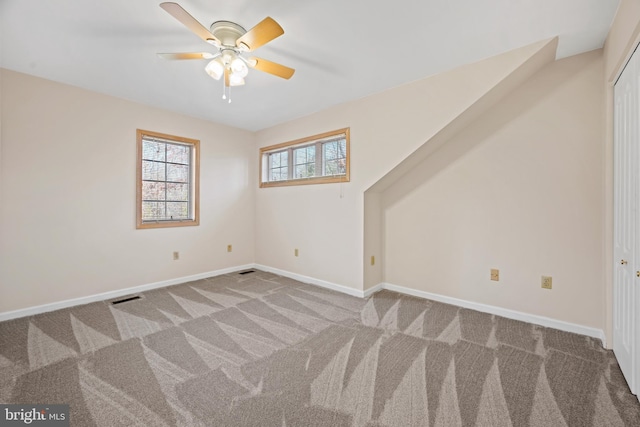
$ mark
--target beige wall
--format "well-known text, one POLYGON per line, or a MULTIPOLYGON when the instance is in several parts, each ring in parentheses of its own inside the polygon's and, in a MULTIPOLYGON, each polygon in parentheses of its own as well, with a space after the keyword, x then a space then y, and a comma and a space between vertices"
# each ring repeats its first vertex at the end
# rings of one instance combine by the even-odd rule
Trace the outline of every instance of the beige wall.
POLYGON ((602 79, 602 51, 598 50, 552 63, 465 129, 383 193, 382 200, 385 234, 385 281, 392 284, 602 329, 604 320, 602 303, 602 211, 603 199, 601 154, 603 101, 600 83, 602 79), (543 290, 540 286, 540 275, 553 276, 553 291, 543 290), (500 282, 489 281, 491 268, 500 268, 500 282))
POLYGON ((621 0, 617 13, 615 17, 604 47, 604 71, 605 121, 604 135, 605 145, 603 152, 605 202, 603 208, 605 220, 602 232, 604 237, 604 259, 605 265, 603 282, 607 285, 603 288, 603 303, 606 314, 606 324, 605 331, 609 344, 613 336, 612 315, 613 283, 613 162, 613 86, 629 58, 640 41, 640 0, 621 0))
POLYGON ((255 146, 252 133, 218 125, 14 72, 3 69, 1 83, 2 145, 0 191, 0 312, 7 311, 182 277, 254 262, 254 198, 256 183, 255 146), (135 230, 136 128, 199 139, 201 143, 200 227, 135 230), (180 251, 181 260, 172 261, 172 251, 180 251), (233 244, 233 253, 226 253, 226 244, 233 244))
MULTIPOLYGON (((371 254, 378 258, 383 254, 363 250, 364 232, 364 192, 496 86, 539 52, 555 42, 547 40, 510 52, 359 100, 345 104, 257 133, 257 145, 262 147, 344 127, 351 127, 351 182, 342 184, 265 188, 256 191, 256 263, 357 289, 363 289, 363 264, 367 264, 371 254), (294 257, 294 248, 300 249, 300 257, 294 257)), ((381 241, 374 237, 370 241, 374 246, 381 241)))

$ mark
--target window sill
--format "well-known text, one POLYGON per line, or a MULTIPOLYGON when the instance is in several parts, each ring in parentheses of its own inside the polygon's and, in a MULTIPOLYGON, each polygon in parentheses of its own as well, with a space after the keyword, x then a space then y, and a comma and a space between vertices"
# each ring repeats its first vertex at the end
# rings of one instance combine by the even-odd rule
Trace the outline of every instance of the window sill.
POLYGON ((136 225, 136 229, 164 228, 182 227, 189 226, 198 226, 200 221, 194 220, 185 220, 183 221, 168 221, 146 222, 138 222, 136 225))
POLYGON ((278 187, 285 186, 309 185, 314 184, 342 183, 351 181, 348 175, 339 175, 337 176, 317 177, 309 178, 305 178, 286 180, 281 181, 261 182, 260 184, 260 188, 278 187))

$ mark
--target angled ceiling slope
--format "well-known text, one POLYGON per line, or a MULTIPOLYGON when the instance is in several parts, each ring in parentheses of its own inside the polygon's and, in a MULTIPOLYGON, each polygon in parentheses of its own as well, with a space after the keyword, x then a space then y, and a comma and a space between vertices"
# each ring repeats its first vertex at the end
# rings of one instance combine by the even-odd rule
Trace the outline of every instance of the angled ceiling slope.
MULTIPOLYGON (((366 191, 382 192, 443 145, 449 139, 544 67, 555 60, 558 43, 558 37, 532 44, 476 63, 467 65, 435 77, 440 80, 439 84, 450 84, 450 94, 460 97, 457 102, 449 102, 450 110, 447 119, 428 131, 433 133, 415 151, 408 153, 402 161, 391 169, 366 191), (460 82, 474 81, 472 94, 467 90, 463 91, 456 90, 460 82)), ((428 84, 430 79, 426 79, 422 82, 417 82, 413 85, 428 84)))

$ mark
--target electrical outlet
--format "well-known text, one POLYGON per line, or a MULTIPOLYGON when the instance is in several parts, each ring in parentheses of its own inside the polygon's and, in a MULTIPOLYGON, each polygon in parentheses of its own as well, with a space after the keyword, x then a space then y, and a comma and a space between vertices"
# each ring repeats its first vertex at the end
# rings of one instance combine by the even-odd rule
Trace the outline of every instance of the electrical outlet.
POLYGON ((545 289, 552 289, 552 277, 550 276, 541 276, 541 287, 545 289))
POLYGON ((178 251, 174 251, 173 254, 173 260, 179 260, 180 256, 179 258, 179 253, 178 251))
POLYGON ((298 257, 299 255, 299 251, 296 247, 296 249, 294 249, 294 256, 298 257))
POLYGON ((371 256, 371 258, 370 262, 373 267, 375 264, 375 256, 371 256))
POLYGON ((490 273, 490 277, 492 281, 499 281, 499 270, 497 269, 491 269, 490 273))
POLYGON ((232 245, 230 244, 228 245, 227 246, 227 252, 232 252, 232 245))

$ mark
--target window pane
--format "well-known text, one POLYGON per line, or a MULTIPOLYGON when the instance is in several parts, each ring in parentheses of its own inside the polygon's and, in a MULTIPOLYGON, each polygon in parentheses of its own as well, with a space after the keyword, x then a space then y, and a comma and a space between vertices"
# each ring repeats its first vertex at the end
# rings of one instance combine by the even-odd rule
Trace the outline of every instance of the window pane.
POLYGON ((324 174, 325 176, 346 174, 346 164, 344 159, 340 159, 336 160, 332 160, 325 163, 324 174))
POLYGON ((187 165, 189 164, 190 156, 190 147, 185 145, 167 144, 167 162, 184 164, 187 165))
POLYGON ((271 168, 278 168, 282 166, 283 166, 281 162, 281 153, 273 153, 275 154, 271 154, 269 158, 270 158, 271 164, 271 168))
POLYGON ((185 184, 167 183, 167 192, 166 199, 172 201, 188 201, 189 191, 189 185, 185 184))
POLYGON ((340 140, 328 142, 323 144, 323 163, 324 167, 323 176, 340 175, 346 174, 346 139, 342 139, 340 140))
POLYGON ((160 220, 165 218, 165 202, 151 202, 144 201, 142 204, 142 220, 160 220))
POLYGON ((312 162, 315 162, 315 150, 316 152, 315 146, 309 146, 301 148, 294 150, 294 161, 296 165, 301 164, 312 162))
POLYGON ((295 168, 295 178, 307 178, 315 176, 315 163, 306 163, 308 164, 298 165, 295 168))
POLYGON ((269 178, 270 181, 276 181, 287 180, 288 176, 288 167, 283 167, 279 168, 276 168, 271 170, 271 174, 269 178))
POLYGON ((142 158, 148 160, 152 160, 165 161, 165 148, 166 144, 161 142, 145 140, 143 138, 142 158))
POLYGON ((142 180, 165 181, 165 164, 160 162, 150 161, 143 160, 142 165, 142 180))
POLYGON ((276 158, 278 159, 278 163, 276 167, 287 168, 288 166, 288 151, 284 151, 276 154, 276 158))
POLYGON ((315 176, 315 155, 316 149, 315 145, 298 148, 293 150, 294 156, 294 179, 307 178, 315 176))
POLYGON ((325 161, 331 160, 335 160, 338 156, 337 151, 337 144, 334 142, 329 142, 331 143, 327 143, 323 144, 324 153, 323 153, 325 161))
POLYGON ((162 182, 144 181, 142 183, 142 197, 144 201, 153 200, 165 200, 165 183, 162 182))
POLYGON ((279 152, 271 153, 268 158, 270 163, 269 168, 270 171, 268 181, 279 181, 288 179, 288 151, 281 151, 279 152))
POLYGON ((166 205, 167 213, 166 211, 167 219, 188 219, 189 215, 188 208, 188 202, 167 202, 166 205))
POLYGON ((176 165, 167 163, 167 175, 166 180, 172 182, 189 182, 189 166, 185 165, 176 165))

